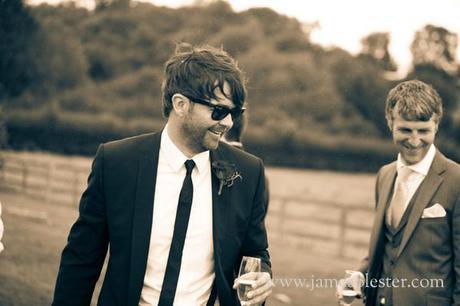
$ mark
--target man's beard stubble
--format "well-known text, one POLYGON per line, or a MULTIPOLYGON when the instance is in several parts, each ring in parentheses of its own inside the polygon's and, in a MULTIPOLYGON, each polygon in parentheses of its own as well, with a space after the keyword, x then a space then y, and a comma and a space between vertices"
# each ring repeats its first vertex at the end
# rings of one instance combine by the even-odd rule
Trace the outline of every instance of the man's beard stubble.
POLYGON ((208 135, 210 127, 206 128, 202 127, 198 127, 190 122, 185 122, 182 126, 182 132, 188 148, 197 154, 208 150, 212 150, 217 148, 219 142, 218 141, 214 147, 210 139, 207 142, 207 137, 211 137, 208 135))

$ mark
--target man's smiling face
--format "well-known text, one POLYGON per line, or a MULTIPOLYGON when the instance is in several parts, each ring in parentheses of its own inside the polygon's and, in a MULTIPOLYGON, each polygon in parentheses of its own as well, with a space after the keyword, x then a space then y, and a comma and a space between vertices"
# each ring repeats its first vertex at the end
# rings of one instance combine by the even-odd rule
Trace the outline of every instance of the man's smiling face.
POLYGON ((438 123, 436 119, 436 115, 434 115, 427 121, 411 121, 405 120, 394 108, 393 113, 393 119, 388 123, 392 132, 393 141, 402 157, 405 162, 409 165, 415 164, 419 162, 424 158, 435 139, 435 136, 438 129, 438 123))
MULTIPOLYGON (((187 146, 196 154, 203 151, 216 149, 222 136, 232 127, 233 123, 232 118, 230 114, 221 120, 217 121, 211 118, 212 108, 200 104, 194 103, 190 101, 191 105, 190 110, 185 119, 182 128, 183 135, 187 135, 187 146)), ((225 83, 224 88, 225 96, 218 87, 215 93, 218 100, 212 101, 213 104, 223 106, 232 109, 235 107, 234 103, 226 96, 230 96, 230 89, 227 83, 225 83)))

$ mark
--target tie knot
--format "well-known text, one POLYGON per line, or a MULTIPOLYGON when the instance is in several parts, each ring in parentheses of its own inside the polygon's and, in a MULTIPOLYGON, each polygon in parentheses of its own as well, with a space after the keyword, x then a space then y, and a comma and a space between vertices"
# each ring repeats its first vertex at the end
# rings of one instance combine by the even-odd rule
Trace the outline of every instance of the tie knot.
POLYGON ((186 171, 186 175, 191 175, 192 171, 195 166, 195 162, 191 159, 190 159, 185 162, 186 171))
POLYGON ((402 166, 397 170, 399 178, 400 181, 405 182, 406 182, 413 171, 412 169, 406 166, 402 166))

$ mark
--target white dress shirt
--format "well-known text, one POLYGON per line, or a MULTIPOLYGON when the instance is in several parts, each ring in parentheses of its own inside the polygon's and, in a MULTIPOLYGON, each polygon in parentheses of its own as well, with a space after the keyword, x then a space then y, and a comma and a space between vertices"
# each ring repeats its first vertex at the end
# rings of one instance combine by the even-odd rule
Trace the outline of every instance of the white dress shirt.
MULTIPOLYGON (((205 305, 209 298, 215 276, 214 271, 213 235, 212 226, 212 192, 210 159, 209 150, 196 155, 192 158, 196 165, 192 172, 193 196, 191 212, 183 252, 182 263, 175 296, 174 305, 187 306, 205 305)), ((186 171, 184 163, 188 158, 177 148, 168 135, 168 125, 162 132, 155 190, 151 238, 143 289, 141 293, 140 306, 157 305, 159 300, 173 234, 175 220, 179 197, 186 171)))
MULTIPOLYGON (((424 158, 419 162, 415 164, 411 165, 406 165, 400 153, 398 154, 397 165, 397 169, 404 167, 409 167, 412 171, 407 180, 408 190, 409 191, 407 201, 406 199, 405 207, 407 207, 418 188, 428 173, 435 156, 436 150, 434 144, 432 144, 424 158)), ((394 197, 395 192, 393 192, 394 197)))

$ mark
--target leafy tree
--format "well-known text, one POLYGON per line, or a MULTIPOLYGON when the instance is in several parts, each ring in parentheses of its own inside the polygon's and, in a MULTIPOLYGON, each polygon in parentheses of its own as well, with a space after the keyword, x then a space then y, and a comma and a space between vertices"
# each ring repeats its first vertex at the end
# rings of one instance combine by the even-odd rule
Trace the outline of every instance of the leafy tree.
POLYGON ((269 39, 273 37, 277 34, 283 33, 286 34, 290 31, 302 31, 302 26, 300 22, 296 19, 281 15, 271 9, 267 8, 252 8, 242 13, 244 17, 245 16, 251 16, 257 19, 261 24, 265 32, 266 37, 269 39))
POLYGON ((103 10, 110 8, 115 9, 126 9, 130 7, 131 0, 95 0, 95 7, 97 12, 103 10))
POLYGON ((411 45, 411 49, 413 56, 413 69, 408 75, 408 79, 416 78, 431 84, 439 93, 443 100, 444 110, 444 117, 441 126, 440 134, 449 137, 460 143, 456 129, 456 113, 460 108, 460 88, 458 84, 458 74, 459 70, 456 55, 458 43, 457 34, 450 31, 442 27, 431 25, 427 25, 414 35, 414 39, 411 45))
POLYGON ((88 11, 68 4, 64 4, 57 7, 53 7, 48 5, 41 5, 33 10, 33 15, 40 24, 40 30, 37 35, 38 39, 34 47, 34 55, 39 71, 36 82, 41 86, 36 90, 38 94, 36 101, 42 99, 46 101, 64 91, 73 89, 84 84, 88 81, 87 73, 88 69, 87 60, 85 56, 83 47, 76 27, 80 22, 89 16, 88 11), (61 18, 55 18, 57 13, 61 18))
POLYGON ((264 38, 263 30, 260 25, 255 19, 250 19, 246 22, 230 27, 226 27, 218 33, 211 37, 209 43, 216 46, 222 46, 227 52, 233 56, 240 56, 250 50, 264 38), (251 32, 246 31, 250 27, 251 32))
POLYGON ((458 71, 458 64, 456 60, 456 52, 458 44, 457 34, 449 31, 443 27, 440 27, 432 25, 426 25, 425 27, 417 32, 411 45, 411 50, 413 57, 413 67, 430 65, 451 75, 457 75, 458 71))
POLYGON ((384 103, 386 95, 390 87, 390 83, 383 77, 383 69, 374 62, 370 62, 360 57, 354 58, 346 52, 339 50, 335 50, 330 53, 329 57, 326 61, 335 76, 335 85, 340 94, 344 97, 347 102, 355 108, 363 117, 373 122, 382 135, 387 133, 387 127, 384 115, 384 103))
POLYGON ((36 35, 39 29, 38 24, 23 3, 22 0, 0 0, 0 98, 11 97, 15 97, 31 87, 35 81, 37 72, 37 68, 33 59, 33 51, 36 35))
MULTIPOLYGON (((206 43, 226 50, 236 58, 249 80, 248 86, 249 116, 248 141, 266 148, 265 156, 279 157, 276 152, 296 155, 301 164, 313 156, 304 153, 313 146, 320 158, 335 158, 337 148, 348 142, 347 154, 363 156, 380 154, 373 144, 383 142, 377 137, 387 132, 384 116, 384 100, 391 83, 384 77, 386 70, 394 69, 388 50, 389 36, 385 33, 373 33, 363 39, 363 53, 356 57, 341 49, 326 50, 310 41, 310 34, 318 24, 307 25, 266 8, 254 8, 237 14, 226 1, 201 0, 190 6, 178 9, 156 6, 146 2, 98 0, 98 10, 90 11, 69 4, 56 6, 42 5, 30 9, 37 30, 30 29, 25 49, 18 49, 16 58, 24 59, 23 66, 29 67, 35 88, 24 85, 15 100, 15 114, 8 109, 8 124, 10 137, 16 144, 20 141, 18 135, 29 135, 29 141, 42 148, 55 148, 56 143, 69 140, 68 144, 62 144, 64 151, 76 153, 80 146, 75 136, 85 143, 130 135, 160 127, 162 123, 160 87, 164 62, 174 50, 175 43, 183 41, 198 44, 206 43), (73 137, 61 137, 66 133, 73 137), (37 87, 42 91, 37 96, 37 87)), ((442 122, 453 129, 446 138, 454 140, 460 128, 457 82, 455 76, 432 64, 417 64, 409 77, 418 77, 434 85, 445 100, 446 120, 442 122)), ((92 153, 95 148, 84 147, 81 152, 92 153)), ((21 1, 0 0, 3 5, 21 1)), ((1 18, 0 24, 9 24, 1 18)), ((8 49, 2 44, 0 50, 8 49)))
POLYGON ((387 71, 396 71, 397 67, 394 61, 389 52, 388 48, 390 41, 390 34, 388 33, 379 32, 370 34, 361 40, 362 48, 361 54, 364 58, 368 58, 374 61, 382 68, 387 71))

